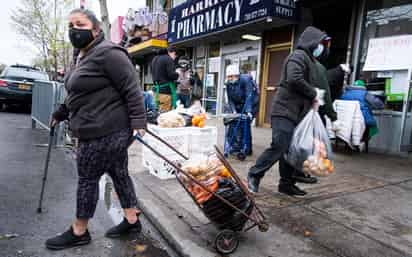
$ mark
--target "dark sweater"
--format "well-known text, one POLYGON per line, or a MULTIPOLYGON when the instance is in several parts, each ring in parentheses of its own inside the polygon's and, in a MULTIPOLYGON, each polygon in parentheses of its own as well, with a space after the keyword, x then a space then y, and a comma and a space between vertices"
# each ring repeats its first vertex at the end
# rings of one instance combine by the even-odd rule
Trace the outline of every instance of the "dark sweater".
MULTIPOLYGON (((175 82, 179 77, 178 73, 176 71, 176 67, 174 62, 172 58, 166 53, 155 56, 152 62, 151 68, 152 72, 153 82, 160 84, 160 85, 165 84, 171 82, 175 82)), ((170 94, 170 89, 168 88, 161 88, 160 93, 170 94)))
POLYGON ((54 118, 60 121, 67 119, 70 121, 70 127, 74 136, 83 139, 92 139, 102 137, 126 128, 141 129, 146 127, 146 118, 145 114, 143 93, 137 82, 137 74, 128 56, 127 50, 104 39, 102 33, 83 57, 78 62, 77 66, 73 66, 66 76, 65 81, 65 87, 68 94, 63 105, 53 114, 54 118))

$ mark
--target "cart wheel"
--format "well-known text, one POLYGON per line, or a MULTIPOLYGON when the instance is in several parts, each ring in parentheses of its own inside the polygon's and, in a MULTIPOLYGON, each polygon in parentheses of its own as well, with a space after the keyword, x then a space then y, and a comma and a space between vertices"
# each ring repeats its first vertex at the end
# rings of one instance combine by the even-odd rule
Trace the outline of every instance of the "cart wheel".
POLYGON ((224 230, 220 232, 219 232, 215 240, 215 247, 218 253, 223 254, 230 254, 232 253, 238 248, 239 244, 239 240, 237 236, 236 232, 235 232, 231 230, 224 230))
POLYGON ((262 222, 258 224, 258 228, 260 232, 267 232, 269 229, 269 224, 265 222, 262 222))
POLYGON ((238 160, 243 161, 246 159, 246 155, 243 153, 238 153, 237 156, 238 160))

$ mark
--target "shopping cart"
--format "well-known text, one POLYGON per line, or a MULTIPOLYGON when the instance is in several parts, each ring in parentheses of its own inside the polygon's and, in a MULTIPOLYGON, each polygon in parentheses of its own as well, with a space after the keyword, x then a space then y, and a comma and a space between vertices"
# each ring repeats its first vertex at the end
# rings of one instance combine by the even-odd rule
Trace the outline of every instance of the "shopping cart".
MULTIPOLYGON (((170 160, 150 145, 141 137, 137 134, 136 139, 151 150, 155 154, 161 158, 174 168, 176 177, 179 182, 204 214, 216 225, 220 232, 216 235, 214 243, 216 251, 222 254, 229 254, 234 252, 237 248, 239 244, 239 239, 238 234, 241 232, 246 232, 258 226, 259 231, 264 232, 268 231, 269 226, 266 222, 265 216, 257 206, 253 196, 249 192, 246 186, 225 158, 223 154, 216 145, 215 148, 217 157, 231 175, 226 179, 229 183, 233 191, 225 191, 233 193, 225 195, 225 193, 221 194, 212 191, 199 180, 183 170, 180 165, 170 160), (201 205, 185 184, 184 179, 189 181, 211 194, 211 198, 201 205)), ((185 160, 189 159, 177 150, 167 142, 148 129, 147 133, 174 151, 185 160)))
POLYGON ((245 114, 233 114, 229 115, 226 115, 223 120, 225 128, 225 132, 224 153, 225 157, 229 157, 229 155, 234 154, 241 161, 245 160, 247 156, 252 154, 252 146, 251 123, 251 118, 245 114))

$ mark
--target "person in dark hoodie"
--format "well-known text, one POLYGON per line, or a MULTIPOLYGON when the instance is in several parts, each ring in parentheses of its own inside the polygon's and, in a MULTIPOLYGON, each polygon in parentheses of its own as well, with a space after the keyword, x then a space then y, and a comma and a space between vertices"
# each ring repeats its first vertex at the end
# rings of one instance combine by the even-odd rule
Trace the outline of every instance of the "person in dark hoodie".
POLYGON ((133 183, 128 173, 128 148, 133 141, 133 135, 145 135, 146 121, 143 94, 137 83, 137 73, 128 56, 127 50, 105 39, 96 16, 91 11, 83 9, 76 9, 69 14, 69 37, 72 44, 77 50, 73 63, 65 78, 65 87, 67 91, 67 96, 64 103, 52 116, 51 126, 55 126, 60 122, 68 119, 72 133, 79 141, 77 152, 77 161, 78 181, 76 219, 67 232, 46 241, 46 247, 53 250, 58 250, 90 243, 91 238, 87 228, 89 220, 93 217, 97 205, 99 188, 99 180, 104 173, 108 173, 111 177, 122 207, 124 211, 124 219, 120 224, 112 228, 106 233, 106 237, 118 237, 131 231, 141 231, 141 225, 139 218, 140 211, 136 208, 137 202, 133 183))
POLYGON ((271 116, 272 134, 272 141, 270 147, 265 150, 258 158, 255 165, 250 168, 248 175, 248 186, 250 191, 258 193, 260 181, 268 170, 279 160, 279 167, 280 177, 278 191, 285 194, 302 196, 307 193, 295 185, 296 181, 293 177, 295 171, 293 167, 286 162, 284 155, 288 150, 293 134, 294 129, 312 107, 318 101, 316 88, 316 75, 315 58, 320 56, 322 52, 321 40, 327 35, 315 27, 308 27, 301 35, 297 44, 297 49, 290 55, 286 59, 282 69, 282 74, 279 88, 273 100, 271 116))
MULTIPOLYGON (((337 118, 337 114, 333 107, 333 102, 331 96, 331 88, 329 83, 328 74, 329 74, 324 65, 328 59, 331 42, 331 38, 329 36, 325 35, 321 42, 323 51, 320 57, 315 58, 315 66, 316 74, 314 83, 317 87, 319 89, 323 91, 323 96, 324 104, 319 107, 319 114, 325 127, 326 127, 326 116, 330 119, 332 123, 332 130, 336 131, 340 130, 342 126, 341 122, 337 118)), ((297 182, 303 183, 314 184, 318 182, 317 178, 313 177, 308 174, 306 174, 302 171, 296 170, 293 177, 297 182)))
POLYGON ((152 75, 154 84, 155 100, 159 111, 162 112, 169 111, 174 108, 176 108, 177 97, 176 88, 176 82, 179 76, 176 70, 175 60, 177 56, 175 47, 168 47, 167 50, 160 50, 157 56, 154 57, 151 64, 152 75))

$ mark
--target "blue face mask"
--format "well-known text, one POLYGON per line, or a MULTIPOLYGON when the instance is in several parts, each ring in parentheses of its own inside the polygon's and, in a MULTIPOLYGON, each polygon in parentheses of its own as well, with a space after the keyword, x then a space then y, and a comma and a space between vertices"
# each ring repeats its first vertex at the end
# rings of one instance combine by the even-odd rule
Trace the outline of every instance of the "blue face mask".
POLYGON ((238 82, 238 79, 230 79, 232 80, 228 79, 227 82, 229 84, 234 84, 238 82))
POLYGON ((320 57, 322 53, 324 50, 324 45, 322 44, 318 44, 317 48, 313 51, 313 56, 316 58, 320 57))

